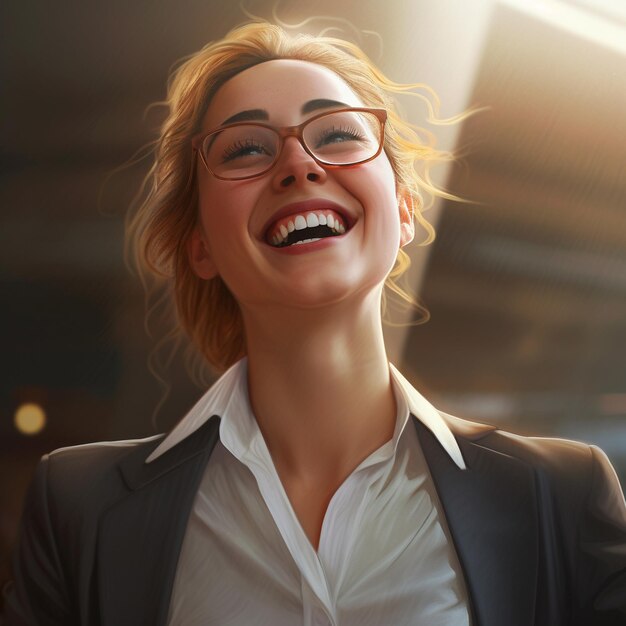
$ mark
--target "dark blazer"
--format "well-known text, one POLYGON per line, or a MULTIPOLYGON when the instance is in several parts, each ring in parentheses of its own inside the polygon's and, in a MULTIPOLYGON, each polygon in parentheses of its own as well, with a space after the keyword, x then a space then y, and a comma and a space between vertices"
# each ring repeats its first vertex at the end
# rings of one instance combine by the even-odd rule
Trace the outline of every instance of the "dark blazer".
MULTIPOLYGON (((626 508, 618 480, 604 453, 592 446, 564 440, 521 437, 443 414, 458 442, 468 468, 460 471, 427 428, 411 415, 440 498, 465 577, 474 626, 614 626, 626 624, 626 508)), ((201 477, 219 434, 219 416, 213 416, 206 424, 150 464, 143 462, 164 436, 129 442, 92 444, 59 450, 42 458, 28 494, 14 564, 14 582, 5 590, 5 626, 28 624, 48 625, 157 626, 165 625, 178 559, 189 515, 201 477)))

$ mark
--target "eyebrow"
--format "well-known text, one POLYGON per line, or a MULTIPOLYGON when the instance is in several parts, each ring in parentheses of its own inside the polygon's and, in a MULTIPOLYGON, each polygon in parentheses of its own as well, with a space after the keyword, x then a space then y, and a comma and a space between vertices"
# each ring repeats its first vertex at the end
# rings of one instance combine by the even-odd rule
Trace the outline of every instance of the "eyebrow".
MULTIPOLYGON (((222 122, 220 126, 242 121, 269 120, 269 115, 267 111, 262 109, 251 109, 242 111, 231 116, 222 122)), ((348 107, 350 106, 342 102, 330 99, 316 99, 306 102, 301 109, 301 114, 306 114, 320 109, 338 107, 348 107)))
POLYGON ((304 104, 301 110, 301 114, 306 114, 320 109, 327 108, 342 107, 347 108, 350 106, 345 103, 329 99, 314 99, 304 104))

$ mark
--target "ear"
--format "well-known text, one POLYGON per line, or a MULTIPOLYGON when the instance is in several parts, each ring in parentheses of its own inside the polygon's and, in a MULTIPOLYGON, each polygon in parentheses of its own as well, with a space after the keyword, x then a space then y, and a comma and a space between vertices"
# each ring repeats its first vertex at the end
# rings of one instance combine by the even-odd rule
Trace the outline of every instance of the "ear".
POLYGON ((414 201, 412 196, 407 190, 398 192, 397 198, 400 217, 401 232, 400 247, 405 246, 413 240, 415 234, 414 217, 414 201))
POLYGON ((208 244, 204 235, 201 231, 199 227, 195 227, 187 243, 187 249, 189 261, 192 269, 197 276, 203 279, 208 280, 213 278, 219 274, 213 261, 208 244))

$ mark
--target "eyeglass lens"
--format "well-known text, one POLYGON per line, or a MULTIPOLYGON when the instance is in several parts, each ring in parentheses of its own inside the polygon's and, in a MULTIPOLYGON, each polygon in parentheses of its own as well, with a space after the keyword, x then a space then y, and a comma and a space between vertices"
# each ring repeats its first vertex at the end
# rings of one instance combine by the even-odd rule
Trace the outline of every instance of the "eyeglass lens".
MULTIPOLYGON (((366 112, 343 111, 326 115, 309 122, 303 129, 303 141, 312 154, 321 162, 332 165, 349 165, 364 161, 372 157, 379 149, 381 138, 380 122, 376 116, 366 112)), ((280 144, 280 138, 277 132, 269 128, 253 125, 240 125, 227 128, 206 138, 202 148, 207 165, 217 175, 226 178, 253 176, 270 168, 276 159, 280 144)))

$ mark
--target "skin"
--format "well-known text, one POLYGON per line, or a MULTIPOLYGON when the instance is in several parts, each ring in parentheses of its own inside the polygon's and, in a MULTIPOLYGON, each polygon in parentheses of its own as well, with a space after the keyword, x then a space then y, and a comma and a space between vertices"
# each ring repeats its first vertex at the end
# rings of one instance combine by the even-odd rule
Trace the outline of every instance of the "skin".
MULTIPOLYGON (((307 534, 316 548, 326 507, 336 489, 361 462, 393 436, 396 408, 383 338, 380 301, 385 278, 393 266, 399 247, 411 242, 414 232, 409 196, 397 189, 393 171, 384 150, 376 159, 353 168, 322 168, 306 153, 296 138, 287 139, 277 165, 261 177, 239 181, 223 181, 213 177, 199 162, 199 223, 189 242, 188 251, 193 270, 204 280, 220 275, 240 304, 246 333, 248 352, 248 385, 251 405, 282 483, 307 534), (263 241, 263 228, 275 211, 286 204, 312 198, 330 199, 345 207, 357 219, 352 230, 336 245, 298 255, 280 254, 263 241)), ((303 103, 320 97, 336 100, 351 106, 365 106, 358 96, 333 71, 308 61, 274 60, 247 69, 226 82, 214 96, 201 126, 206 131, 216 128, 229 117, 243 110, 264 109, 269 113, 269 123, 278 126, 296 125, 321 111, 301 114, 303 103)))

